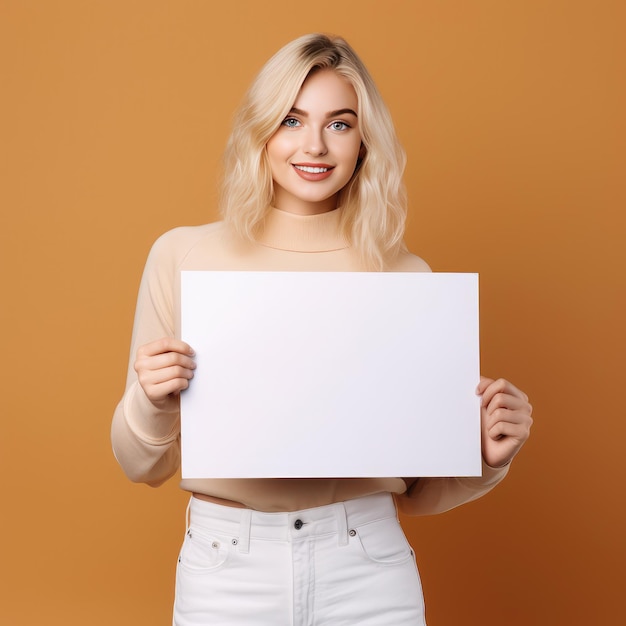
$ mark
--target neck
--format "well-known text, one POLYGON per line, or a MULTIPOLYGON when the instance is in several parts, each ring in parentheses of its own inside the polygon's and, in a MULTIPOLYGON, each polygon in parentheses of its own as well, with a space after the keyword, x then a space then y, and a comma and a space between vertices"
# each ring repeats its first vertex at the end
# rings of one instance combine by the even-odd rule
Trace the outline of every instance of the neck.
POLYGON ((284 192, 280 187, 276 186, 274 194, 273 206, 285 212, 303 216, 318 215, 332 211, 337 208, 337 193, 324 200, 320 201, 308 201, 305 199, 298 198, 284 192))
POLYGON ((345 249, 349 246, 342 230, 342 209, 338 208, 323 213, 310 215, 302 215, 271 207, 264 221, 262 229, 256 238, 258 243, 267 247, 298 252, 320 252, 345 249))

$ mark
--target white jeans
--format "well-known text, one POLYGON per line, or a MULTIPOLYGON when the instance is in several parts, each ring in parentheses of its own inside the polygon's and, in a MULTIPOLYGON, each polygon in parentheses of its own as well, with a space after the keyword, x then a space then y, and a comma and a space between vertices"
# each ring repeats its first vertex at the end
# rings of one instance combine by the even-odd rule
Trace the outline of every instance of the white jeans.
POLYGON ((398 522, 393 498, 388 494, 379 494, 331 505, 290 513, 266 513, 217 505, 191 498, 188 527, 177 565, 174 626, 236 625, 283 626, 419 626, 425 625, 422 589, 413 553, 398 522))

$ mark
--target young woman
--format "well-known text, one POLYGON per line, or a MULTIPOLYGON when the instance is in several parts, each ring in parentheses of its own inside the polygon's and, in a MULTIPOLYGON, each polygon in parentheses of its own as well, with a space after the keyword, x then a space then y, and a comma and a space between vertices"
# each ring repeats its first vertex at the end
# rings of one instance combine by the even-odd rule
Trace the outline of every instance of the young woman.
MULTIPOLYGON (((221 203, 223 222, 174 230, 161 237, 150 252, 139 292, 126 390, 115 412, 111 434, 116 457, 131 480, 158 486, 178 471, 180 457, 179 393, 189 386, 195 368, 193 348, 179 339, 179 286, 181 270, 430 271, 426 263, 403 247, 405 200, 402 179, 404 160, 389 114, 366 68, 345 40, 310 34, 286 45, 265 65, 250 89, 238 113, 227 149, 221 203)), ((439 513, 484 495, 505 477, 510 462, 529 436, 532 418, 527 396, 507 381, 482 378, 476 390, 482 397, 482 435, 483 475, 479 478, 274 479, 182 480, 181 487, 191 493, 188 529, 178 561, 174 623, 179 626, 214 624, 253 624, 278 626, 296 624, 413 626, 425 623, 422 592, 413 554, 398 524, 396 507, 411 515, 439 513)))

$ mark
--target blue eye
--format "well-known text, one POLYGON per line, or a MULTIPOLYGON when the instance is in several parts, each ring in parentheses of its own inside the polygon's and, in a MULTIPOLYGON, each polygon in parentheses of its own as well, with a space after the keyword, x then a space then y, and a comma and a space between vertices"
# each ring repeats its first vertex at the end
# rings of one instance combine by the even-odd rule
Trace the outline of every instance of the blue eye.
POLYGON ((330 128, 335 131, 341 131, 349 129, 350 127, 346 122, 340 121, 335 121, 330 124, 330 128))
POLYGON ((297 119, 293 118, 286 118, 283 122, 282 124, 287 127, 290 128, 295 128, 300 125, 300 123, 297 119))

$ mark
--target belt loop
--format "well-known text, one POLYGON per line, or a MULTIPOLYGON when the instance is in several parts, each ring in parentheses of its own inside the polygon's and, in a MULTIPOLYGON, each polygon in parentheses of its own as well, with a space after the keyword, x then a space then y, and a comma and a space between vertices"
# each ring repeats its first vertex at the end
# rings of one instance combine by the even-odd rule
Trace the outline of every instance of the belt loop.
POLYGON ((239 534, 238 541, 238 548, 240 552, 245 554, 249 553, 252 510, 250 509, 240 509, 241 513, 239 534))
POLYGON ((344 546, 348 545, 348 528, 347 511, 344 503, 337 503, 335 506, 335 513, 337 521, 338 546, 344 546))

